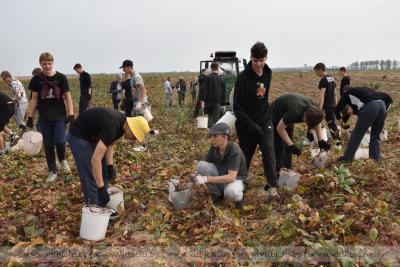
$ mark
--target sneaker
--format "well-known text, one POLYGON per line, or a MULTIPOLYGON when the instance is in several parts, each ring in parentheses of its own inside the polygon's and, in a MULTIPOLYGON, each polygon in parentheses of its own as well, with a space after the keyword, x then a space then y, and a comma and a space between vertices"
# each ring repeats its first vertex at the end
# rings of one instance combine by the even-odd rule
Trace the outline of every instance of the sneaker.
POLYGON ((244 204, 244 195, 242 199, 242 200, 239 201, 235 203, 235 208, 241 210, 243 208, 244 204))
POLYGON ((47 182, 51 182, 55 181, 55 180, 57 177, 57 173, 50 171, 48 175, 47 182))
POLYGON ((20 138, 18 135, 14 134, 13 133, 10 137, 10 147, 11 147, 17 144, 20 138))
POLYGON ((66 173, 71 173, 71 170, 69 165, 67 161, 65 160, 64 160, 60 162, 61 167, 65 174, 66 173))
POLYGON ((143 152, 147 151, 147 148, 143 146, 140 146, 133 148, 134 151, 139 152, 143 152))
POLYGON ((115 220, 115 219, 119 218, 119 215, 117 211, 113 209, 112 210, 112 211, 110 215, 110 220, 115 220))
POLYGON ((277 189, 278 188, 272 187, 267 190, 268 197, 273 198, 275 198, 279 196, 277 189))

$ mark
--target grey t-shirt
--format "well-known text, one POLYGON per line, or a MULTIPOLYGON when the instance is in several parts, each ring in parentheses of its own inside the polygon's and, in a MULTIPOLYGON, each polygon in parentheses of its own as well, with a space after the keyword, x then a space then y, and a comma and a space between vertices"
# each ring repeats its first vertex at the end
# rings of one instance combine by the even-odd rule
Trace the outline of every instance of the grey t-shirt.
POLYGON ((219 175, 227 175, 229 170, 234 171, 238 171, 237 178, 235 179, 246 181, 247 177, 247 167, 245 158, 243 153, 240 147, 235 142, 228 141, 228 144, 225 150, 224 156, 222 159, 218 151, 218 149, 212 146, 209 150, 206 156, 205 161, 215 164, 218 171, 219 175))

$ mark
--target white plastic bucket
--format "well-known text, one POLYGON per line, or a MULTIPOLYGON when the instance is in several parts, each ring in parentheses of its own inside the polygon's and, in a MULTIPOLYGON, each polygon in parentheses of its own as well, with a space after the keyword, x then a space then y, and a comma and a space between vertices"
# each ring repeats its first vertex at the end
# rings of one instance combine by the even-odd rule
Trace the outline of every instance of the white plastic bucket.
POLYGON ((218 121, 217 123, 222 123, 220 122, 226 123, 229 127, 231 131, 231 133, 234 133, 236 130, 235 124, 236 118, 232 111, 227 111, 218 121))
POLYGON ((202 129, 207 129, 208 127, 208 117, 206 116, 200 116, 196 118, 197 124, 197 128, 202 129))
POLYGON ((149 122, 153 119, 153 117, 149 109, 147 107, 144 112, 144 117, 148 123, 149 122))
POLYGON ((388 138, 388 131, 387 130, 383 130, 380 135, 380 140, 382 141, 386 141, 388 138))
POLYGON ((191 187, 181 191, 175 191, 179 181, 175 179, 173 179, 168 182, 169 186, 169 194, 168 199, 173 205, 174 209, 178 210, 187 208, 190 203, 191 199, 191 187))
POLYGON ((358 148, 354 157, 355 160, 368 159, 369 157, 369 148, 358 148))
POLYGON ((84 206, 82 209, 82 216, 80 230, 80 238, 93 241, 98 241, 104 239, 106 234, 107 229, 110 217, 111 211, 110 209, 95 207, 84 206))
POLYGON ((124 209, 124 200, 123 196, 124 192, 122 188, 118 187, 109 187, 108 190, 110 198, 110 200, 107 204, 107 207, 113 209, 117 210, 117 207, 120 205, 121 208, 124 209))
POLYGON ((363 137, 360 144, 362 146, 369 146, 370 140, 370 134, 368 133, 366 133, 363 137))
MULTIPOLYGON (((326 128, 322 128, 321 130, 322 134, 322 140, 328 141, 327 129, 326 128)), ((318 142, 318 140, 316 132, 313 128, 311 131, 311 132, 313 135, 314 139, 314 143, 317 144, 318 142)))
POLYGON ((296 173, 296 172, 285 169, 282 169, 279 176, 278 185, 281 188, 285 188, 289 191, 293 191, 297 185, 300 179, 300 174, 296 173))
POLYGON ((318 168, 325 168, 325 165, 328 158, 328 153, 325 151, 321 151, 320 149, 316 148, 315 148, 311 150, 311 155, 313 164, 318 168))
POLYGON ((25 132, 22 137, 23 139, 23 148, 24 152, 28 154, 35 155, 39 153, 40 152, 43 140, 43 137, 41 133, 33 131, 27 131, 29 132, 25 132))
POLYGON ((150 113, 151 111, 151 106, 148 105, 147 108, 149 111, 150 113))

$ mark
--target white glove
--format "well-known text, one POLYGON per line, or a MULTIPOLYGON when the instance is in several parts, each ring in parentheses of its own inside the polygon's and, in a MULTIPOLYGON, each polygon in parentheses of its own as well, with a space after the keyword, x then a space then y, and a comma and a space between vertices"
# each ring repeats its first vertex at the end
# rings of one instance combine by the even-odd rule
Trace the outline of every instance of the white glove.
POLYGON ((197 175, 195 178, 196 185, 197 184, 199 185, 207 183, 207 176, 197 175))

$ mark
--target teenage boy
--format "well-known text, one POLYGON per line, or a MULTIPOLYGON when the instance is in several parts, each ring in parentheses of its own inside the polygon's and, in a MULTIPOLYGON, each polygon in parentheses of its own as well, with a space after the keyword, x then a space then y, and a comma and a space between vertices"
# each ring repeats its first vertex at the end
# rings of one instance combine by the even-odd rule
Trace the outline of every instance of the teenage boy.
POLYGON ((143 79, 139 73, 133 68, 133 62, 130 60, 124 60, 120 68, 122 69, 125 74, 128 78, 123 84, 122 90, 123 98, 125 99, 124 104, 125 108, 125 112, 128 117, 132 115, 131 113, 133 108, 135 108, 135 113, 140 113, 142 109, 142 104, 146 96, 146 88, 143 79), (125 106, 127 103, 128 107, 125 106))
POLYGON ((143 142, 145 136, 150 130, 147 121, 142 117, 127 117, 120 112, 111 108, 101 107, 95 107, 82 112, 74 122, 70 126, 70 132, 68 139, 76 164, 81 183, 85 203, 104 207, 108 202, 110 198, 107 190, 108 181, 116 179, 116 174, 113 165, 114 146, 115 142, 123 136, 129 140, 136 140, 143 142))
POLYGON ((211 63, 211 73, 207 77, 202 90, 200 97, 200 104, 203 109, 204 107, 204 112, 208 115, 209 121, 209 127, 215 124, 220 118, 221 106, 225 106, 225 98, 226 96, 225 83, 218 73, 219 71, 219 67, 218 63, 211 63))
POLYGON ((380 134, 383 129, 388 111, 393 101, 389 95, 383 92, 379 92, 367 87, 356 87, 346 86, 344 94, 340 99, 336 108, 336 117, 341 125, 348 129, 348 126, 344 125, 352 114, 358 115, 358 119, 354 129, 349 139, 347 148, 343 156, 337 160, 346 162, 352 160, 363 137, 369 128, 371 127, 371 134, 369 146, 369 157, 373 159, 377 162, 380 162, 380 134))
POLYGON ((336 83, 333 77, 332 77, 326 73, 326 67, 324 63, 319 63, 315 65, 314 70, 316 74, 320 79, 319 85, 318 87, 320 91, 320 105, 321 109, 325 112, 325 119, 332 136, 333 140, 340 144, 339 130, 336 124, 335 119, 336 95, 336 83))
POLYGON ((10 130, 6 127, 9 122, 10 118, 14 115, 15 109, 14 103, 12 99, 4 93, 0 92, 0 156, 3 156, 5 153, 5 141, 4 132, 10 133, 10 130))
POLYGON ((244 201, 243 195, 247 174, 246 160, 242 151, 236 143, 229 141, 230 129, 228 125, 224 123, 218 123, 213 126, 210 131, 212 144, 204 161, 200 161, 197 166, 197 172, 198 174, 195 179, 197 184, 206 184, 215 204, 222 201, 226 198, 236 202, 236 208, 242 208, 244 201))
POLYGON ((83 69, 81 64, 77 63, 73 68, 79 76, 80 86, 80 93, 79 110, 79 114, 88 108, 92 97, 92 89, 91 76, 84 70, 83 69))
POLYGON ((4 82, 8 84, 14 96, 13 99, 15 107, 15 109, 14 118, 16 123, 22 131, 22 132, 26 131, 27 128, 25 124, 25 115, 28 105, 28 101, 23 84, 17 79, 11 75, 8 71, 3 71, 0 75, 4 82))
POLYGON ((293 143, 294 124, 304 122, 307 126, 309 131, 315 128, 318 138, 318 144, 320 148, 326 151, 330 149, 330 145, 326 141, 322 140, 321 123, 323 119, 323 112, 318 106, 318 104, 314 102, 309 98, 295 93, 280 96, 275 101, 271 103, 271 107, 274 129, 274 144, 277 168, 278 172, 283 167, 290 169, 292 162, 292 153, 298 156, 301 154, 301 150, 293 143))
POLYGON ((270 108, 268 101, 272 72, 266 63, 268 51, 265 45, 260 42, 256 42, 251 49, 251 59, 244 70, 238 76, 235 83, 233 106, 234 113, 237 119, 235 123, 239 140, 239 144, 245 156, 248 170, 249 169, 252 158, 257 147, 259 145, 262 155, 264 170, 264 174, 267 180, 267 184, 265 187, 271 197, 277 196, 277 178, 276 165, 274 151, 274 145, 272 120, 270 108))
POLYGON ((53 69, 54 58, 50 53, 46 52, 40 55, 39 60, 42 69, 42 73, 33 77, 30 82, 28 87, 32 92, 32 98, 28 120, 26 124, 29 128, 33 128, 33 121, 38 105, 39 113, 40 129, 43 136, 43 140, 48 168, 49 173, 47 181, 52 182, 57 178, 55 152, 55 148, 63 171, 69 173, 70 169, 65 157, 66 147, 66 124, 74 120, 74 113, 72 100, 67 79, 65 75, 53 69))
POLYGON ((347 72, 345 67, 340 67, 339 70, 339 76, 341 77, 340 92, 340 96, 342 97, 344 93, 344 87, 350 85, 351 81, 350 77, 347 74, 347 72))

